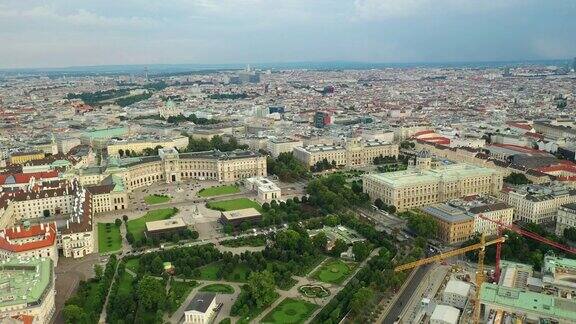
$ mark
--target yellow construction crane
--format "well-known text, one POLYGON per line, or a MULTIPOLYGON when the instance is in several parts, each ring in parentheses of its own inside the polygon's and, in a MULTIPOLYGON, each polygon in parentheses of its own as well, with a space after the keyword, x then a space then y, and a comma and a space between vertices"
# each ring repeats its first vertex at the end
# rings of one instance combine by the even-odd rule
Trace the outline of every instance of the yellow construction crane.
POLYGON ((469 252, 479 250, 478 267, 476 277, 476 288, 474 314, 474 323, 479 323, 480 317, 480 290, 481 286, 484 281, 484 263, 485 247, 491 245, 504 242, 506 238, 502 237, 486 242, 484 235, 481 235, 480 242, 469 246, 438 254, 431 257, 422 259, 395 267, 394 271, 398 272, 417 267, 423 265, 432 263, 469 252))

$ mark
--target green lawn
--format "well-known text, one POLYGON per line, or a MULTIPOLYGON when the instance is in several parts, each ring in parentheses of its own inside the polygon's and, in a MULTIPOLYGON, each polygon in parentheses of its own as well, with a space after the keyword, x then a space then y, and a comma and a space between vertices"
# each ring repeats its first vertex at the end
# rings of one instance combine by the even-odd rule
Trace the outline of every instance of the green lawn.
POLYGON ((139 272, 138 271, 139 265, 139 259, 137 258, 130 258, 132 259, 128 259, 125 263, 126 268, 130 270, 135 273, 139 272))
POLYGON ((342 283, 355 267, 355 264, 351 263, 347 263, 339 259, 332 259, 327 261, 313 274, 313 278, 317 279, 323 282, 330 283, 338 284, 342 283))
POLYGON ((212 209, 224 211, 239 210, 239 209, 254 208, 261 211, 261 205, 256 202, 251 200, 247 198, 237 198, 239 199, 226 200, 222 201, 210 202, 207 205, 207 207, 212 209))
POLYGON ((98 223, 98 248, 100 253, 104 253, 117 251, 121 249, 122 245, 122 238, 120 232, 120 228, 113 223, 98 223))
POLYGON ((203 197, 209 197, 236 193, 240 192, 240 190, 238 186, 234 185, 224 185, 222 186, 218 186, 206 188, 204 188, 198 192, 198 196, 203 197))
POLYGON ((194 287, 195 287, 199 284, 195 281, 189 281, 185 282, 179 281, 172 281, 170 285, 170 289, 167 296, 167 312, 171 315, 178 309, 188 296, 194 287))
POLYGON ((219 279, 217 274, 221 266, 219 263, 213 263, 205 266, 203 266, 199 268, 200 274, 199 279, 204 280, 217 280, 219 279))
POLYGON ((249 267, 243 264, 238 264, 233 270, 230 274, 225 274, 225 279, 229 281, 240 282, 244 282, 248 280, 248 277, 250 272, 249 267))
POLYGON ((128 296, 131 291, 132 291, 134 278, 130 273, 126 272, 125 271, 119 279, 118 291, 118 295, 128 296))
POLYGON ((233 287, 229 285, 225 284, 210 284, 200 288, 200 291, 205 292, 210 292, 224 294, 231 294, 235 291, 233 287))
MULTIPOLYGON (((260 308, 250 308, 250 310, 249 314, 245 317, 243 317, 239 318, 236 324, 249 324, 251 320, 252 320, 257 317, 272 304, 278 299, 280 295, 277 293, 275 293, 275 297, 273 299, 270 303, 271 304, 264 305, 260 308)), ((245 290, 243 290, 242 293, 245 293, 245 290)))
MULTIPOLYGON (((203 280, 210 280, 214 281, 219 280, 222 278, 218 278, 218 272, 222 266, 220 262, 215 262, 198 268, 200 272, 198 279, 203 280)), ((228 281, 239 282, 246 282, 248 278, 249 273, 249 269, 246 265, 242 264, 238 264, 231 272, 224 274, 223 279, 228 281)))
POLYGON ((146 221, 147 222, 167 219, 176 214, 177 210, 176 208, 168 208, 166 209, 161 209, 148 211, 145 215, 139 218, 128 221, 128 231, 132 233, 134 237, 135 242, 139 241, 144 235, 146 221))
POLYGON ((162 195, 154 194, 152 195, 146 196, 144 199, 147 204, 156 204, 168 202, 172 199, 168 196, 166 195, 162 195))
POLYGON ((305 301, 290 298, 286 298, 276 307, 265 316, 262 321, 264 323, 288 323, 293 324, 304 323, 306 320, 319 306, 305 301))

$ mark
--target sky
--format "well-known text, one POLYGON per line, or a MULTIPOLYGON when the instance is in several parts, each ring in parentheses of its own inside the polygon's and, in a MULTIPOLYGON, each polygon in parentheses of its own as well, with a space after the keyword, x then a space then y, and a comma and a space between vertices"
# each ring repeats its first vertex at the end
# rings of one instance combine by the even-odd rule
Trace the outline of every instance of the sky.
POLYGON ((26 1, 0 0, 0 68, 49 67, 136 64, 210 64, 351 61, 390 63, 433 62, 506 61, 572 58, 576 56, 576 0, 186 0, 78 0, 26 1))

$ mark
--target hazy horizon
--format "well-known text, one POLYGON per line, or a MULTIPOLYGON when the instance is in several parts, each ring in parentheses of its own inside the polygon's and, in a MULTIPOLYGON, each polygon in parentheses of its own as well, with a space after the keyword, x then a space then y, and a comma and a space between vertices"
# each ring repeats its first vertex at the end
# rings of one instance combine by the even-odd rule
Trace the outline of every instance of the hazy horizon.
POLYGON ((70 0, 11 2, 0 1, 0 69, 62 68, 96 66, 141 65, 232 65, 252 63, 349 62, 381 64, 486 62, 507 62, 572 59, 576 54, 576 2, 567 0, 546 1, 528 0, 478 1, 466 0, 321 0, 315 1, 295 0, 277 1, 255 0, 228 0, 110 1, 74 1, 70 0))

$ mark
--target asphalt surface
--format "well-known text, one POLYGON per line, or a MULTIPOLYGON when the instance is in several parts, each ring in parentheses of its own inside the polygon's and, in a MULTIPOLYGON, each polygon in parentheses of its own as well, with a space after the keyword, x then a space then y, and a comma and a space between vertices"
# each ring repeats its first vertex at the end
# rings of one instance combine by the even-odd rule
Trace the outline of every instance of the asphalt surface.
POLYGON ((394 323, 398 317, 402 312, 409 302, 413 294, 424 277, 429 270, 431 265, 425 265, 418 268, 411 281, 406 285, 404 289, 396 300, 394 304, 389 309, 389 311, 382 323, 389 324, 394 323))

